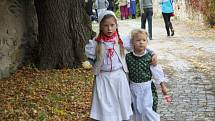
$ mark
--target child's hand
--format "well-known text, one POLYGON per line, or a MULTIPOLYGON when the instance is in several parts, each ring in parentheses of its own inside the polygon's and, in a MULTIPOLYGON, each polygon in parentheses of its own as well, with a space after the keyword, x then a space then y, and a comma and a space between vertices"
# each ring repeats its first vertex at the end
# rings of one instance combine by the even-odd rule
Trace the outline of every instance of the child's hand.
POLYGON ((82 62, 82 65, 84 69, 91 69, 92 67, 92 66, 89 61, 86 61, 82 62))
POLYGON ((172 101, 172 97, 168 95, 165 95, 164 98, 166 104, 170 104, 172 101))
POLYGON ((166 104, 170 104, 172 101, 172 97, 168 95, 168 89, 163 82, 159 85, 161 85, 161 88, 164 98, 166 104))
POLYGON ((157 60, 158 62, 157 55, 158 54, 154 54, 152 57, 151 65, 152 64, 153 65, 157 65, 157 60))

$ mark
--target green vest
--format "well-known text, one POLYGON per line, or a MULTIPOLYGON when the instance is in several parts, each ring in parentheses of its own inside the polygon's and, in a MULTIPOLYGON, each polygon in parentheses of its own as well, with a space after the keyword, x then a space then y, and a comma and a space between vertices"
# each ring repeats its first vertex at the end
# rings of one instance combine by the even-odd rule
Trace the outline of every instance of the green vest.
POLYGON ((152 57, 152 55, 148 52, 144 55, 142 57, 138 57, 132 54, 134 53, 131 52, 126 55, 126 62, 128 67, 129 75, 129 80, 134 82, 137 83, 147 82, 147 81, 151 80, 152 76, 152 74, 150 68, 150 64, 152 57))

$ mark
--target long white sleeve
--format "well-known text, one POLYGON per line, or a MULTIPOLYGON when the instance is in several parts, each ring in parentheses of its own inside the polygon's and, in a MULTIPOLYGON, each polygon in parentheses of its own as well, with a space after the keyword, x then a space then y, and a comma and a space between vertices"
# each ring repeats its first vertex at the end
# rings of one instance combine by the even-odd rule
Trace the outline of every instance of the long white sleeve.
POLYGON ((162 66, 157 65, 155 66, 151 65, 150 68, 152 73, 153 79, 154 79, 156 84, 160 84, 161 82, 165 82, 166 79, 165 78, 164 72, 163 71, 161 67, 162 66))
POLYGON ((131 52, 132 51, 132 47, 131 43, 130 38, 129 36, 122 36, 123 45, 128 52, 131 52))
POLYGON ((94 60, 96 57, 95 53, 97 42, 94 40, 89 40, 89 42, 90 43, 86 44, 85 49, 85 53, 87 57, 88 58, 94 60))

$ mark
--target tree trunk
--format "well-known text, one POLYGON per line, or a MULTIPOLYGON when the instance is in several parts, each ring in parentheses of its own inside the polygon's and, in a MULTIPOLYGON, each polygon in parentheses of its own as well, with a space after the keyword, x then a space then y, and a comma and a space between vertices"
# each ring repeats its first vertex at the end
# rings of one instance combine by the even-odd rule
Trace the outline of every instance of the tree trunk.
POLYGON ((44 69, 55 68, 77 67, 85 59, 84 50, 84 46, 86 43, 94 34, 92 30, 90 19, 85 10, 84 0, 35 0, 35 4, 38 17, 39 45, 39 56, 38 61, 39 67, 44 69))

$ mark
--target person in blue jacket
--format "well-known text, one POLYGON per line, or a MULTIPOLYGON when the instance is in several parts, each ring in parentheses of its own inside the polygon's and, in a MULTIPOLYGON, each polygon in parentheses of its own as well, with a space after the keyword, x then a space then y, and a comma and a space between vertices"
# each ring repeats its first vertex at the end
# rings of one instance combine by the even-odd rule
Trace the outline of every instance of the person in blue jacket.
POLYGON ((175 32, 174 34, 174 30, 171 22, 171 16, 175 14, 172 13, 174 13, 173 4, 173 0, 162 0, 160 4, 161 4, 163 18, 165 23, 165 26, 168 38, 171 34, 171 36, 174 36, 175 32), (170 35, 170 31, 171 29, 171 33, 170 35))

